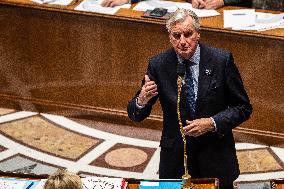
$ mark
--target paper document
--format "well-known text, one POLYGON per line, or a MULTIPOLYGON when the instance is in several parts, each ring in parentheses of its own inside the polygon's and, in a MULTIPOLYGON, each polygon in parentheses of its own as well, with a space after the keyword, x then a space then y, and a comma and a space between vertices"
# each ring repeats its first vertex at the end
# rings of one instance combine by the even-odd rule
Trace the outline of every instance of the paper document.
POLYGON ((278 28, 284 28, 284 13, 280 14, 276 14, 268 13, 257 12, 256 13, 254 9, 243 9, 239 10, 224 10, 224 28, 231 28, 234 30, 252 30, 263 31, 278 28))
POLYGON ((124 178, 118 178, 100 177, 86 177, 81 179, 84 187, 84 189, 120 189, 125 188, 126 183, 124 178))
POLYGON ((199 9, 197 9, 193 8, 191 3, 183 2, 179 2, 178 4, 177 2, 177 7, 180 8, 181 8, 194 11, 197 15, 199 17, 208 17, 217 16, 221 14, 215 10, 199 9))
POLYGON ((152 0, 148 0, 146 1, 142 1, 137 4, 133 9, 134 10, 139 11, 143 11, 152 10, 156 8, 163 8, 168 10, 168 12, 173 12, 178 9, 175 2, 171 1, 152 0))
POLYGON ((32 0, 30 1, 35 2, 41 4, 46 4, 61 5, 65 5, 65 6, 69 5, 72 1, 73 0, 32 0))
POLYGON ((42 179, 37 183, 39 184, 36 184, 34 188, 31 189, 43 189, 44 187, 44 185, 47 179, 42 179))
POLYGON ((0 179, 0 188, 3 189, 23 189, 26 183, 24 181, 20 181, 15 179, 6 179, 2 178, 4 179, 0 179))
POLYGON ((159 0, 149 0, 145 1, 141 1, 132 9, 138 11, 143 11, 152 10, 156 8, 163 8, 168 10, 168 12, 173 12, 177 10, 178 8, 182 8, 194 11, 197 15, 198 17, 202 17, 217 16, 221 14, 216 11, 216 10, 195 9, 193 8, 192 7, 191 3, 183 2, 178 2, 159 0))
POLYGON ((258 31, 263 31, 278 28, 284 28, 284 13, 280 14, 262 13, 257 13, 256 16, 256 21, 255 19, 256 24, 255 25, 255 29, 258 31))
POLYGON ((255 20, 256 14, 254 9, 241 9, 239 10, 224 10, 224 28, 238 28, 254 26, 255 24, 255 20))
POLYGON ((43 187, 43 185, 38 187, 38 184, 41 182, 37 180, 32 180, 26 179, 28 180, 23 179, 11 178, 0 178, 0 188, 3 189, 42 189, 43 187))
POLYGON ((84 1, 80 3, 76 8, 75 6, 75 10, 91 12, 93 12, 105 14, 114 14, 121 8, 129 8, 132 6, 129 4, 125 4, 120 6, 110 7, 105 7, 101 6, 101 4, 103 0, 84 0, 84 1))

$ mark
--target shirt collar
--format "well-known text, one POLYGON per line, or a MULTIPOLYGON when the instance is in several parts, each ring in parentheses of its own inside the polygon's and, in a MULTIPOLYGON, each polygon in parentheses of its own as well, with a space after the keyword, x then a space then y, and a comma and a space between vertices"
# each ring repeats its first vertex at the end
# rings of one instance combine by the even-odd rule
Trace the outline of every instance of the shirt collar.
MULTIPOLYGON (((198 65, 200 61, 200 47, 198 43, 196 49, 194 53, 189 59, 189 61, 193 62, 195 64, 193 65, 198 65)), ((183 62, 183 58, 177 54, 178 61, 181 63, 183 62)))

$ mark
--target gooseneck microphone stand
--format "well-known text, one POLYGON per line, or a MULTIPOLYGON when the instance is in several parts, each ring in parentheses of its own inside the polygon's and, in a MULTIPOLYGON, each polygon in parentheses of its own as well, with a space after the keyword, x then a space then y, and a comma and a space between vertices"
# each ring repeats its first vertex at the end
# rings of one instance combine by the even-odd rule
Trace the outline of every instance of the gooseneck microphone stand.
POLYGON ((178 88, 177 101, 177 112, 180 129, 180 132, 183 140, 184 148, 184 175, 182 176, 183 184, 181 188, 184 189, 190 189, 194 186, 193 185, 191 181, 191 177, 188 172, 187 160, 186 145, 185 131, 184 131, 181 119, 180 112, 180 97, 181 93, 182 83, 184 79, 185 71, 185 65, 180 63, 177 66, 177 72, 178 76, 177 83, 178 88))

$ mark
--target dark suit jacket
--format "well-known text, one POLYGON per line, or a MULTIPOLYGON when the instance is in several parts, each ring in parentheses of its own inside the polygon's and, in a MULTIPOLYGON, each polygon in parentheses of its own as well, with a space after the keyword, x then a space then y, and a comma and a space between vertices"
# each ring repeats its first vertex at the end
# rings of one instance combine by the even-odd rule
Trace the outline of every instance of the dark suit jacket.
MULTIPOLYGON (((252 0, 224 0, 224 6, 236 6, 247 7, 251 8, 252 6, 252 0)), ((138 2, 140 0, 133 0, 138 2)), ((187 1, 191 3, 191 0, 187 1)))
MULTIPOLYGON (((207 177, 220 179, 220 186, 229 184, 239 176, 239 169, 234 140, 232 133, 232 129, 248 119, 252 111, 250 103, 237 68, 235 64, 231 53, 227 52, 200 44, 200 62, 199 67, 198 90, 194 119, 213 117, 216 123, 217 128, 217 132, 210 132, 198 137, 187 137, 187 151, 189 158, 189 169, 190 173, 193 178, 202 178, 207 177)), ((161 148, 160 161, 160 168, 159 172, 160 178, 181 178, 184 172, 183 165, 183 143, 179 128, 177 114, 177 76, 176 69, 178 61, 174 49, 170 49, 150 59, 147 72, 151 79, 155 81, 158 87, 158 96, 152 98, 144 108, 140 109, 136 107, 135 97, 128 103, 128 117, 134 121, 141 121, 148 117, 151 111, 153 105, 159 98, 163 113, 163 126, 162 137, 160 143, 161 148)), ((182 88, 181 101, 181 116, 183 124, 189 117, 189 111, 185 103, 185 98, 183 89, 182 88)))
POLYGON ((252 0, 224 0, 224 5, 227 6, 241 6, 248 7, 252 7, 252 0))

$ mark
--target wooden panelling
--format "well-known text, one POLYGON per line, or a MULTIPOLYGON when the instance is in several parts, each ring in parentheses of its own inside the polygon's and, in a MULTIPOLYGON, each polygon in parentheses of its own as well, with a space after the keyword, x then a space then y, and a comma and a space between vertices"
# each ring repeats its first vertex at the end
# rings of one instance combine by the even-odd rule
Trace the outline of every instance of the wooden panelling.
MULTIPOLYGON (((127 117, 126 107, 128 102, 138 89, 145 72, 150 57, 170 47, 167 33, 163 21, 157 21, 140 19, 138 13, 121 9, 115 16, 108 16, 70 11, 70 7, 65 9, 47 8, 38 7, 30 4, 6 3, 1 2, 0 9, 0 106, 25 110, 53 113, 73 117, 94 119, 138 126, 161 129, 162 121, 162 114, 159 104, 154 108, 151 117, 142 123, 133 123, 127 117)), ((242 140, 247 136, 260 143, 284 145, 284 137, 284 75, 284 31, 280 29, 257 33, 253 31, 234 31, 222 28, 222 17, 217 17, 202 19, 201 42, 233 52, 236 63, 240 71, 254 109, 251 119, 235 130, 236 138, 242 140)))

